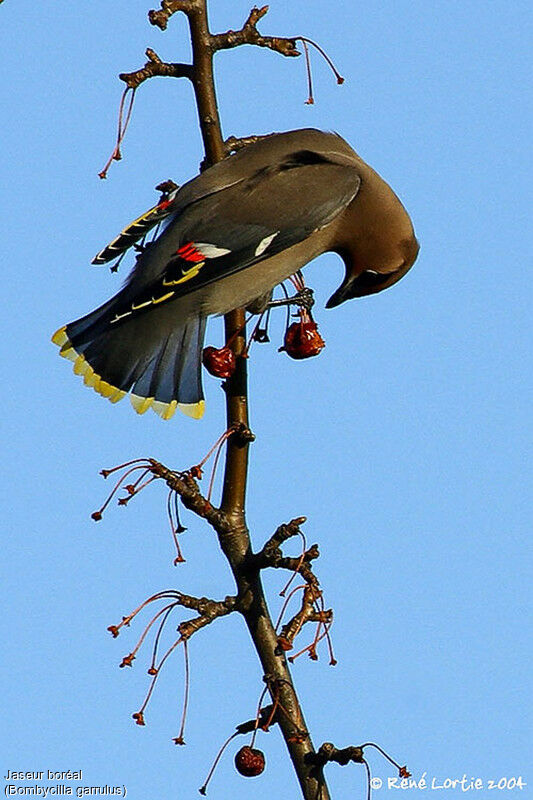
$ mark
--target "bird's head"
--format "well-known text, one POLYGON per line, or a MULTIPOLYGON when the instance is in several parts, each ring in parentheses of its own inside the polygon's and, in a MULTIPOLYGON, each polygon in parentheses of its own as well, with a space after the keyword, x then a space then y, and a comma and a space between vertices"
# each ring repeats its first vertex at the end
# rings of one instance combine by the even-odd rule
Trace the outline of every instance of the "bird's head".
POLYGON ((326 303, 326 308, 334 308, 349 299, 360 297, 380 292, 400 280, 408 271, 414 263, 418 255, 419 249, 419 243, 413 234, 408 238, 400 240, 398 246, 394 248, 394 253, 388 253, 385 257, 371 248, 366 248, 362 253, 345 250, 338 250, 345 263, 346 273, 343 282, 326 303))

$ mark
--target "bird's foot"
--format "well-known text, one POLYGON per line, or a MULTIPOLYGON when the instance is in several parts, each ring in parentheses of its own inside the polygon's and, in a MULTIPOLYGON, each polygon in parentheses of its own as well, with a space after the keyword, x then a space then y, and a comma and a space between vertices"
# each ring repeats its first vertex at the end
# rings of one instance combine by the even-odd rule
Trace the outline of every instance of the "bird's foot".
POLYGON ((268 304, 267 309, 286 306, 295 305, 299 308, 305 309, 308 312, 310 312, 315 303, 314 298, 314 293, 312 289, 308 287, 304 287, 291 297, 283 298, 285 299, 271 300, 268 304))

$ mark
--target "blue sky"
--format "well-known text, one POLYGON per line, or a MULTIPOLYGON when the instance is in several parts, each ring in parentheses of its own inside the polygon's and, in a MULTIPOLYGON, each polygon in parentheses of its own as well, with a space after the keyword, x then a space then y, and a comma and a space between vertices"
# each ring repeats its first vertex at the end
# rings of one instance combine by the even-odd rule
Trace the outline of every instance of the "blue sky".
MULTIPOLYGON (((321 543, 317 572, 336 620, 332 631, 339 666, 299 659, 293 670, 313 738, 342 746, 375 740, 420 778, 481 777, 489 798, 488 780, 527 774, 527 627, 531 479, 530 262, 527 204, 531 178, 526 49, 532 19, 527 2, 333 2, 274 2, 260 29, 267 34, 311 36, 326 48, 347 81, 339 88, 323 62, 313 54, 316 105, 306 106, 305 64, 250 47, 220 54, 215 61, 224 134, 244 135, 311 126, 339 131, 393 186, 412 215, 421 246, 420 259, 404 281, 382 294, 326 312, 322 306, 340 281, 344 267, 335 255, 323 256, 305 271, 318 299, 316 317, 327 345, 320 357, 299 364, 276 352, 284 322, 274 320, 271 346, 256 346, 250 363, 251 421, 258 440, 252 447, 248 519, 256 548, 281 522, 305 513, 307 541, 321 543)), ((48 340, 58 326, 87 312, 115 292, 121 278, 89 263, 96 251, 158 197, 152 187, 167 177, 180 183, 194 175, 202 156, 190 86, 185 81, 153 80, 139 90, 121 161, 103 182, 96 178, 112 147, 121 85, 115 75, 142 65, 147 45, 169 61, 188 58, 185 19, 173 18, 166 35, 148 25, 142 1, 43 4, 8 0, 0 6, 3 59, 1 84, 4 247, 4 502, 3 614, 4 770, 83 770, 83 785, 125 785, 132 799, 195 797, 218 746, 237 724, 253 715, 262 684, 259 667, 239 618, 224 618, 190 642, 192 685, 186 748, 175 748, 183 683, 182 653, 170 661, 147 713, 146 729, 131 721, 147 685, 148 650, 131 671, 115 668, 141 631, 138 625, 114 642, 105 629, 150 594, 165 587, 220 598, 233 591, 232 579, 209 528, 184 513, 186 564, 174 568, 162 486, 151 486, 126 509, 112 506, 97 526, 89 518, 108 490, 97 471, 137 456, 154 456, 178 470, 197 462, 223 429, 223 397, 216 381, 206 376, 207 412, 201 424, 178 416, 166 424, 150 413, 138 418, 126 401, 113 407, 81 384, 48 340)), ((276 729, 259 741, 269 762, 266 773, 252 782, 236 775, 228 752, 208 792, 212 798, 299 797, 297 785, 276 729)), ((327 772, 333 797, 364 798, 363 770, 332 765, 327 772)), ((213 31, 240 27, 250 8, 243 0, 210 3, 213 31)), ((283 577, 265 577, 276 615, 283 577)), ((385 762, 369 754, 375 776, 393 775, 385 762)), ((208 343, 221 343, 221 321, 209 324, 208 343)), ((436 791, 437 798, 459 798, 459 789, 436 791)), ((395 791, 382 788, 375 796, 387 800, 395 791)))

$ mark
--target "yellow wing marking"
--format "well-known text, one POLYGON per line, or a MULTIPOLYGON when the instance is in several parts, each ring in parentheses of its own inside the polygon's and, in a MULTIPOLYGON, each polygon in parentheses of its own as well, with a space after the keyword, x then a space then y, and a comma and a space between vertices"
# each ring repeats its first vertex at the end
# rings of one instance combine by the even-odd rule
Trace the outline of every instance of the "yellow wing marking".
POLYGON ((170 286, 180 284, 185 282, 195 277, 199 272, 205 263, 205 261, 202 261, 195 264, 188 270, 182 270, 183 277, 176 280, 168 281, 163 278, 163 286, 170 286))
POLYGON ((157 304, 162 302, 168 299, 174 295, 176 293, 173 291, 171 291, 156 299, 152 298, 151 302, 154 304, 157 304))
POLYGON ((118 322, 119 320, 132 314, 134 312, 132 311, 127 311, 127 312, 120 314, 116 314, 114 319, 111 320, 110 323, 111 324, 118 322))
POLYGON ((126 317, 132 314, 136 311, 149 306, 153 304, 157 304, 165 301, 171 298, 175 293, 174 291, 171 291, 157 298, 152 297, 150 300, 148 300, 136 305, 132 303, 130 311, 125 312, 121 314, 116 314, 114 319, 111 320, 110 324, 113 324, 126 317))
MULTIPOLYGON (((112 251, 122 250, 124 246, 124 239, 132 238, 136 240, 149 231, 150 227, 147 228, 147 223, 151 223, 151 217, 155 217, 152 227, 156 224, 157 218, 160 214, 161 210, 158 204, 156 205, 130 223, 107 245, 95 256, 92 263, 97 264, 106 262, 114 258, 119 254, 112 251)), ((129 243, 127 249, 132 245, 129 243)))
POLYGON ((132 311, 135 311, 143 308, 149 305, 153 302, 153 299, 146 301, 137 305, 136 306, 133 302, 131 306, 132 311))

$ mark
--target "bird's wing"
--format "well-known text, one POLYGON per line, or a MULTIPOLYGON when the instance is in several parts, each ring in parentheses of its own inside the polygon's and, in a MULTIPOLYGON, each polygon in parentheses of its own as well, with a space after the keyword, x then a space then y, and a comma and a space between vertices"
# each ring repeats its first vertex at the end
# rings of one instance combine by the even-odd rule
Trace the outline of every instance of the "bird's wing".
POLYGON ((174 214, 179 215, 192 204, 241 183, 257 172, 271 168, 272 164, 286 160, 299 153, 311 153, 316 157, 326 157, 333 162, 353 166, 356 156, 348 144, 339 136, 314 129, 302 129, 261 137, 259 141, 222 160, 181 186, 163 194, 159 202, 130 223, 107 245, 98 252, 91 263, 99 265, 108 263, 123 254, 157 225, 174 214))
POLYGON ((171 192, 163 195, 158 204, 152 207, 126 226, 110 243, 97 253, 91 263, 97 265, 108 263, 124 253, 141 239, 151 230, 176 210, 176 199, 178 188, 171 192))
POLYGON ((334 220, 346 207, 359 191, 360 177, 355 167, 337 164, 312 151, 296 151, 273 167, 263 168, 241 182, 194 202, 170 223, 160 237, 141 254, 120 295, 121 303, 113 307, 117 320, 154 305, 178 299, 214 282, 261 262, 299 243, 334 220))

